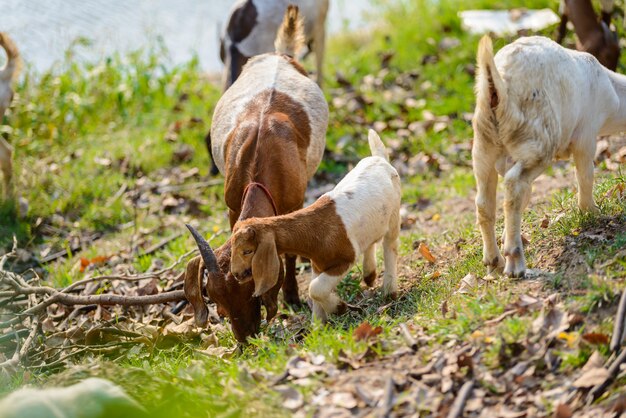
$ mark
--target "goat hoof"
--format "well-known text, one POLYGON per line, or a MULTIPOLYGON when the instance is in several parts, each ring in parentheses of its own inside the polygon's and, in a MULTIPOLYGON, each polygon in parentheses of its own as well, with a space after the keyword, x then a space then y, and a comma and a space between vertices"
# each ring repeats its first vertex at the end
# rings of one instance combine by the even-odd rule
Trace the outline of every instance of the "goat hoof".
POLYGON ((337 315, 341 315, 345 314, 348 310, 349 306, 344 302, 343 301, 338 304, 335 312, 337 315))
POLYGON ((374 271, 363 277, 363 280, 365 284, 369 287, 372 287, 374 284, 377 277, 377 275, 376 271, 374 271))
POLYGON ((508 277, 517 279, 525 277, 525 269, 526 271, 524 260, 520 258, 511 257, 507 259, 506 265, 504 271, 504 275, 508 277))
POLYGON ((483 266, 484 264, 487 268, 489 274, 490 273, 497 271, 502 271, 505 265, 505 260, 503 256, 499 254, 498 254, 494 257, 484 257, 483 260, 483 266))

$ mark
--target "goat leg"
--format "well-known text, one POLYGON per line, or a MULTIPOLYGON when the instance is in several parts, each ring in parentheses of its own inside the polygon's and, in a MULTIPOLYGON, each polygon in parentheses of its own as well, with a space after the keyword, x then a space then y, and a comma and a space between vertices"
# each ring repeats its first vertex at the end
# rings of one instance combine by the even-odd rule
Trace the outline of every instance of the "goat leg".
POLYGON ((296 278, 296 257, 298 256, 286 254, 285 257, 285 279, 282 286, 283 294, 284 299, 285 303, 293 307, 299 307, 301 303, 299 296, 297 279, 296 278))

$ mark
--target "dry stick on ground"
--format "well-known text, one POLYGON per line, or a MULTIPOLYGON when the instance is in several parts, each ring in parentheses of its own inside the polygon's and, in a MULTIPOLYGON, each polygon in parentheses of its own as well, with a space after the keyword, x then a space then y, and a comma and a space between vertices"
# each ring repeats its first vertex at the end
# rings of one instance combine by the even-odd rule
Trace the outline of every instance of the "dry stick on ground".
POLYGON ((616 352, 620 347, 623 340, 626 335, 626 287, 622 292, 616 316, 612 338, 610 344, 610 348, 611 352, 616 352))
POLYGON ((131 275, 108 275, 96 276, 80 280, 73 283, 59 291, 62 293, 67 293, 82 285, 95 281, 114 280, 133 281, 137 281, 145 279, 157 278, 171 271, 189 256, 197 252, 197 248, 189 251, 180 256, 176 261, 169 266, 163 269, 154 272, 131 275))
POLYGON ((410 332, 406 324, 402 323, 399 326, 401 334, 401 335, 409 348, 410 347, 413 351, 417 351, 418 347, 417 343, 413 337, 412 337, 410 332))
POLYGON ((39 325, 39 320, 35 317, 32 321, 31 326, 31 330, 23 345, 20 348, 18 342, 18 348, 12 358, 0 364, 0 369, 4 368, 8 368, 17 366, 20 362, 27 354, 30 347, 35 338, 39 325))
POLYGON ((463 385, 459 391, 447 416, 447 418, 457 418, 461 417, 466 404, 472 392, 474 385, 474 380, 472 379, 463 384, 463 385))

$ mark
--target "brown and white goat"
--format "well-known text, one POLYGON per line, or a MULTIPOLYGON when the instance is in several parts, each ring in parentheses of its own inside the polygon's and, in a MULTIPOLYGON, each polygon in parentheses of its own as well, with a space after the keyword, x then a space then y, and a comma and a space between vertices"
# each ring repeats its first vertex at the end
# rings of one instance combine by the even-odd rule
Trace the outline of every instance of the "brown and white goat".
POLYGON ((310 49, 315 53, 316 63, 316 79, 320 86, 323 78, 323 62, 325 43, 325 22, 330 0, 239 0, 232 7, 226 28, 221 40, 220 51, 220 56, 224 65, 224 73, 223 77, 224 91, 232 85, 241 73, 243 66, 252 57, 274 51, 274 44, 278 30, 282 22, 283 13, 289 4, 297 6, 304 21, 304 35, 310 49))
POLYGON ((494 57, 491 39, 486 35, 480 42, 477 55, 476 106, 473 123, 474 135, 472 154, 474 172, 477 184, 476 212, 483 239, 483 262, 490 270, 504 267, 504 274, 514 277, 524 276, 526 269, 521 233, 522 212, 529 202, 532 182, 557 158, 574 157, 578 187, 578 205, 581 210, 598 212, 593 199, 594 163, 597 137, 626 130, 626 77, 608 70, 589 54, 564 48, 546 37, 531 37, 521 38, 501 49, 494 57), (498 248, 495 233, 496 197, 498 174, 504 177, 504 259, 498 248))
POLYGON ((237 277, 247 277, 251 270, 257 294, 275 286, 281 254, 292 253, 310 258, 315 278, 310 282, 309 295, 313 304, 313 317, 325 323, 329 314, 344 310, 345 306, 333 291, 360 255, 363 255, 363 279, 368 286, 373 285, 376 275, 375 243, 383 239, 384 265, 383 294, 395 296, 397 292, 396 273, 398 238, 400 230, 400 219, 399 215, 401 192, 399 175, 390 163, 383 143, 374 131, 370 131, 368 138, 372 156, 363 159, 341 181, 333 190, 323 195, 309 207, 284 215, 265 218, 253 218, 239 221, 234 228, 232 237, 231 272, 237 277))
POLYGON ((620 50, 618 36, 610 30, 611 16, 614 5, 614 0, 601 0, 602 17, 599 21, 594 9, 591 0, 561 0, 561 20, 558 31, 557 40, 559 44, 563 41, 565 35, 568 20, 572 22, 577 36, 577 49, 594 55, 600 63, 609 69, 615 71, 619 60, 620 50))
MULTIPOLYGON (((302 208, 307 183, 317 169, 323 155, 328 118, 328 107, 321 89, 311 80, 293 57, 303 45, 303 23, 299 17, 297 7, 289 6, 276 41, 277 49, 275 53, 260 55, 250 60, 235 83, 223 95, 215 109, 212 127, 212 146, 216 164, 225 177, 225 199, 228 207, 231 227, 240 219, 271 216, 287 213, 302 208)), ((270 309, 275 314, 276 296, 280 285, 259 289, 250 278, 244 283, 236 283, 229 274, 230 242, 215 250, 221 274, 208 275, 207 292, 211 298, 224 308, 228 303, 232 307, 228 313, 236 336, 248 336, 253 327, 235 325, 242 311, 250 310, 260 319, 260 304, 256 297, 262 295, 270 318, 270 309), (235 327, 247 329, 235 331, 235 327)), ((299 304, 295 267, 295 256, 286 255, 285 260, 285 273, 282 288, 285 301, 290 304, 299 304)), ((191 266, 184 283, 193 294, 187 297, 198 312, 204 312, 201 290, 202 268, 191 266)), ((273 282, 282 280, 282 263, 273 282)), ((200 263, 199 258, 192 263, 200 263)))
MULTIPOLYGON (((7 63, 0 71, 0 123, 1 125, 5 111, 10 106, 14 93, 12 88, 12 84, 17 72, 19 61, 19 53, 14 43, 6 33, 0 32, 0 45, 5 50, 7 57, 7 63)), ((3 173, 4 181, 4 192, 6 197, 13 196, 12 171, 12 146, 0 135, 0 169, 3 173)))

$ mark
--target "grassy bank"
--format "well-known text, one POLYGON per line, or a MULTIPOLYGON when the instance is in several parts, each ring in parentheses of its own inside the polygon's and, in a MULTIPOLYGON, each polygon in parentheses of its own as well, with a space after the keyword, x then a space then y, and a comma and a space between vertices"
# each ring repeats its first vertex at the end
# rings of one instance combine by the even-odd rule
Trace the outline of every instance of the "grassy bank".
MULTIPOLYGON (((339 377, 358 371, 355 363, 385 367, 405 344, 397 329, 406 323, 421 347, 410 356, 412 371, 429 362, 440 351, 452 351, 468 346, 475 350, 475 372, 486 398, 498 395, 487 375, 496 376, 517 361, 533 361, 528 347, 519 352, 521 342, 538 338, 531 324, 542 315, 540 304, 552 294, 559 294, 560 311, 584 315, 584 327, 573 327, 554 340, 550 353, 561 361, 538 392, 569 383, 595 349, 607 356, 606 345, 589 344, 581 337, 590 332, 610 334, 617 290, 624 287, 626 265, 623 249, 626 238, 626 205, 620 191, 626 180, 609 155, 599 163, 596 196, 603 214, 596 217, 579 214, 575 207, 574 178, 570 165, 557 164, 540 182, 537 198, 525 215, 524 234, 528 238, 527 257, 534 272, 529 280, 484 279, 479 232, 475 229, 472 203, 474 184, 470 163, 471 113, 473 109, 473 61, 478 38, 461 31, 456 1, 408 1, 382 6, 371 31, 331 38, 326 60, 326 92, 331 108, 327 153, 313 187, 334 182, 366 152, 366 130, 372 126, 380 131, 402 176, 405 219, 401 241, 400 298, 390 303, 377 292, 360 287, 361 267, 355 267, 340 286, 340 296, 363 309, 335 318, 325 327, 310 326, 308 309, 294 312, 282 307, 282 315, 248 346, 237 349, 226 322, 167 348, 150 342, 132 344, 106 354, 77 354, 53 369, 35 363, 15 374, 0 374, 0 394, 27 383, 39 385, 66 384, 90 375, 107 377, 123 386, 156 416, 290 415, 284 400, 299 399, 287 388, 295 388, 311 406, 307 413, 326 405, 321 388, 338 386, 339 377), (306 375, 307 382, 278 379, 296 355, 318 368, 306 375), (522 313, 502 317, 526 294, 538 301, 522 313), (381 330, 375 338, 361 339, 355 329, 365 321, 381 330), (430 263, 415 250, 421 242, 430 247, 436 260, 430 263)), ((26 74, 18 87, 16 100, 2 129, 16 149, 17 189, 29 207, 20 216, 13 203, 5 203, 0 212, 0 248, 10 248, 13 233, 26 251, 15 269, 24 269, 40 259, 65 250, 68 255, 34 268, 50 283, 59 286, 84 278, 80 260, 118 257, 129 272, 143 272, 156 265, 169 265, 194 246, 182 231, 184 222, 195 222, 206 235, 228 228, 222 186, 208 178, 209 166, 203 141, 219 91, 200 73, 197 62, 174 68, 163 66, 165 52, 157 48, 91 65, 72 61, 72 54, 46 75, 26 74), (151 247, 165 239, 167 244, 152 253, 151 247)), ((464 1, 464 7, 557 7, 551 1, 526 2, 464 1)), ((448 405, 465 374, 452 378, 454 390, 442 393, 441 405, 448 405)), ((93 263, 98 274, 117 271, 112 262, 93 263)), ((411 384, 396 384, 397 398, 410 393, 411 384)), ((556 401, 546 396, 544 410, 551 414, 556 401)), ((496 40, 497 49, 513 38, 496 40)), ((221 233, 214 241, 217 245, 228 236, 221 233)))

